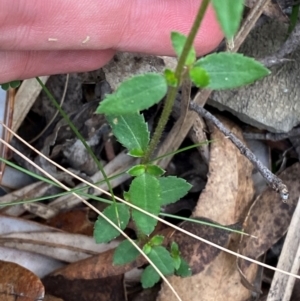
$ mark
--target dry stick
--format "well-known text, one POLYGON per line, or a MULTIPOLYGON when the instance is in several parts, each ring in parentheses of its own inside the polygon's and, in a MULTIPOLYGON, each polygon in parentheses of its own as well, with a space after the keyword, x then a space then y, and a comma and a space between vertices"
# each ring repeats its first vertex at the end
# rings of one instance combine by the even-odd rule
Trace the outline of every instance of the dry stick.
POLYGON ((288 198, 288 190, 286 185, 275 175, 265 166, 258 159, 253 153, 250 149, 249 149, 230 131, 215 117, 205 109, 193 102, 190 103, 190 109, 198 113, 202 117, 210 121, 228 138, 229 138, 232 142, 249 161, 254 165, 269 184, 275 191, 279 192, 283 201, 286 201, 288 198))
POLYGON ((256 133, 244 132, 243 134, 244 138, 248 139, 263 140, 279 141, 282 140, 292 137, 299 136, 300 134, 300 128, 298 127, 299 128, 295 128, 286 133, 273 133, 269 132, 265 133, 256 133))
MULTIPOLYGON (((230 250, 211 242, 183 229, 168 222, 163 219, 156 216, 116 196, 115 199, 159 221, 170 227, 191 237, 227 253, 250 262, 269 269, 274 271, 278 271, 286 275, 292 276, 300 280, 300 276, 273 267, 269 265, 265 264, 253 259, 230 250)), ((2 126, 15 135, 15 137, 21 141, 38 154, 57 167, 71 175, 75 178, 95 189, 100 191, 104 194, 111 196, 110 193, 90 183, 78 176, 69 171, 50 159, 30 145, 24 140, 10 129, 2 123, 0 122, 2 126)), ((0 142, 7 146, 14 151, 14 148, 2 139, 0 137, 0 142)), ((23 157, 25 160, 30 161, 28 158, 16 150, 17 154, 23 157)), ((84 200, 83 199, 83 203, 93 209, 94 208, 91 204, 84 200)), ((125 237, 122 231, 114 224, 112 225, 125 237)), ((40 170, 48 176, 48 173, 43 170, 38 166, 39 171, 40 170)), ((55 182, 61 184, 60 182, 55 179, 55 182)), ((50 174, 49 176, 52 180, 53 177, 50 174)), ((34 161, 31 163, 35 165, 34 161)), ((99 212, 95 207, 97 213, 99 212)), ((101 217, 102 215, 101 211, 100 213, 101 217)), ((74 192, 73 194, 77 196, 74 192)), ((78 196, 80 199, 82 198, 78 196)), ((108 222, 111 223, 111 221, 108 222)))

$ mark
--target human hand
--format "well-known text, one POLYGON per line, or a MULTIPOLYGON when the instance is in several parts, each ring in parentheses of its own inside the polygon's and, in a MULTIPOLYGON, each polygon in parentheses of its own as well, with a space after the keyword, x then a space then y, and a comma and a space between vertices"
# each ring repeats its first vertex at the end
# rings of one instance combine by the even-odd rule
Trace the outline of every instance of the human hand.
MULTIPOLYGON (((199 6, 200 0, 92 0, 79 1, 67 0, 52 0, 47 2, 38 0, 22 1, 1 0, 0 5, 0 83, 43 75, 74 72, 80 72, 94 70, 106 64, 112 57, 116 50, 137 52, 161 55, 174 55, 170 39, 170 32, 175 30, 187 34, 190 29, 199 6)), ((198 55, 204 54, 214 49, 219 43, 223 36, 215 18, 213 10, 209 7, 195 41, 195 45, 198 55)))

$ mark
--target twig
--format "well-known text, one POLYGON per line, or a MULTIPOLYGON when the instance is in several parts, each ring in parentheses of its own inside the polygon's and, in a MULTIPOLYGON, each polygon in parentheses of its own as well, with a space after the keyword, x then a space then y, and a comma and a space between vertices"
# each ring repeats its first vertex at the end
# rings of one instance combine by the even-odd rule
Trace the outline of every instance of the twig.
POLYGON ((273 133, 269 132, 265 133, 251 133, 247 132, 243 133, 243 135, 246 139, 265 140, 278 141, 290 138, 291 137, 300 136, 300 128, 298 127, 299 128, 295 128, 286 133, 273 133))
POLYGON ((202 107, 191 101, 190 109, 196 112, 201 116, 206 119, 212 122, 223 134, 229 138, 232 142, 249 161, 254 165, 269 184, 275 191, 279 192, 283 201, 287 201, 289 193, 286 185, 282 183, 282 181, 275 175, 265 166, 258 159, 245 145, 214 116, 202 107))
MULTIPOLYGON (((277 267, 288 271, 297 273, 299 269, 300 265, 300 237, 299 233, 300 217, 300 204, 299 202, 294 212, 289 228, 282 251, 278 262, 277 267)), ((274 301, 276 300, 289 301, 292 293, 295 282, 294 278, 275 272, 269 292, 267 301, 274 301)))

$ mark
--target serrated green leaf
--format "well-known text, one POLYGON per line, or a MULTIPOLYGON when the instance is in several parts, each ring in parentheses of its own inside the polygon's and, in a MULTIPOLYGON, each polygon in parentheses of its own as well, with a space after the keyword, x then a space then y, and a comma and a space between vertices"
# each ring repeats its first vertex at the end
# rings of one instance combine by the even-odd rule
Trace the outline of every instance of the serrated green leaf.
POLYGON ((166 205, 177 201, 185 195, 186 195, 189 190, 192 186, 187 182, 184 179, 178 178, 174 176, 169 176, 167 177, 163 177, 158 179, 160 184, 161 189, 161 193, 162 205, 166 205))
POLYGON ((137 176, 141 175, 145 173, 146 167, 145 165, 136 165, 132 167, 126 172, 132 176, 137 176))
POLYGON ((121 265, 126 264, 133 261, 134 260, 139 256, 139 252, 133 245, 130 241, 126 240, 122 241, 124 242, 121 242, 114 252, 113 259, 113 264, 117 265, 121 265))
POLYGON ((177 269, 175 273, 176 273, 176 275, 183 277, 188 277, 192 275, 192 273, 191 269, 185 259, 181 258, 181 263, 179 269, 177 269))
POLYGON ((163 243, 164 239, 164 236, 160 235, 155 235, 155 236, 151 238, 149 243, 153 246, 159 246, 163 243))
POLYGON ((147 125, 142 114, 136 113, 133 114, 129 114, 120 116, 112 115, 107 116, 107 119, 111 127, 114 134, 120 143, 130 151, 128 152, 132 152, 137 155, 142 156, 147 148, 149 141, 149 133, 147 125))
MULTIPOLYGON (((112 222, 123 230, 124 230, 127 225, 129 221, 130 215, 128 207, 124 204, 115 203, 109 206, 103 211, 103 214, 111 220, 112 222)), ((94 236, 96 243, 106 243, 119 236, 120 232, 111 225, 103 218, 100 215, 94 225, 94 236)))
MULTIPOLYGON (((160 184, 157 178, 146 173, 133 179, 129 191, 131 199, 131 203, 145 210, 146 211, 155 215, 159 215, 161 203, 160 191, 161 193, 160 184)), ((132 216, 135 222, 138 229, 145 234, 148 235, 153 231, 157 223, 157 220, 137 210, 132 209, 132 216)))
POLYGON ((236 88, 248 84, 250 84, 257 80, 262 78, 271 72, 260 63, 251 58, 238 53, 228 53, 222 52, 212 54, 198 60, 194 65, 204 68, 209 75, 210 79, 210 83, 207 87, 214 90, 229 89, 236 88))
POLYGON ((167 83, 169 86, 176 87, 178 83, 178 81, 175 75, 175 72, 174 71, 169 69, 165 69, 164 73, 167 83))
POLYGON ((166 249, 165 247, 161 246, 153 246, 151 251, 148 255, 149 258, 155 265, 163 275, 171 275, 174 273, 174 269, 173 260, 170 254, 166 249))
MULTIPOLYGON (((186 36, 178 32, 172 32, 171 35, 171 39, 173 48, 178 57, 182 54, 183 49, 187 38, 186 36)), ((192 47, 188 54, 185 64, 189 66, 193 64, 195 62, 196 58, 196 52, 194 48, 195 47, 192 47)))
POLYGON ((209 85, 210 79, 208 74, 205 69, 196 66, 190 69, 189 74, 191 79, 197 87, 202 88, 203 88, 209 85))
POLYGON ((141 276, 141 280, 142 286, 144 289, 153 287, 160 279, 160 275, 156 272, 152 266, 147 266, 144 270, 141 276))
POLYGON ((158 177, 164 174, 165 172, 165 170, 160 167, 156 165, 150 164, 148 164, 147 167, 146 172, 151 175, 158 177))
POLYGON ((244 0, 212 0, 212 3, 217 16, 217 18, 225 35, 227 39, 229 39, 233 38, 239 27, 241 21, 243 10, 244 4, 244 0))
POLYGON ((121 84, 115 93, 106 96, 106 97, 100 104, 95 113, 103 113, 106 115, 118 115, 131 114, 146 109, 159 102, 165 95, 167 91, 167 83, 165 78, 163 75, 152 73, 147 73, 149 74, 138 75, 131 78, 121 83, 121 84))

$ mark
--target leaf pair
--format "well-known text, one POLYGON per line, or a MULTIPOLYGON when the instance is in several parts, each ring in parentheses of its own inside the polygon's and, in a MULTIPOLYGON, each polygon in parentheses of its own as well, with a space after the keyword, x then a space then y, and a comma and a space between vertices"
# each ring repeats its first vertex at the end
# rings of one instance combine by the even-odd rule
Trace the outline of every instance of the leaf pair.
MULTIPOLYGON (((132 204, 156 216, 159 214, 161 206, 169 204, 177 201, 186 194, 191 187, 192 186, 183 179, 172 176, 160 178, 145 173, 133 179, 129 191, 126 195, 126 198, 129 199, 132 204)), ((129 222, 130 214, 129 207, 124 204, 117 203, 109 206, 102 213, 111 220, 116 225, 122 229, 123 231, 129 222)), ((111 240, 119 236, 120 234, 117 230, 104 219, 100 216, 95 224, 94 232, 94 236, 97 243, 109 242, 111 240)), ((147 235, 149 235, 154 229, 157 223, 157 220, 136 209, 132 209, 132 217, 139 231, 147 235)))

